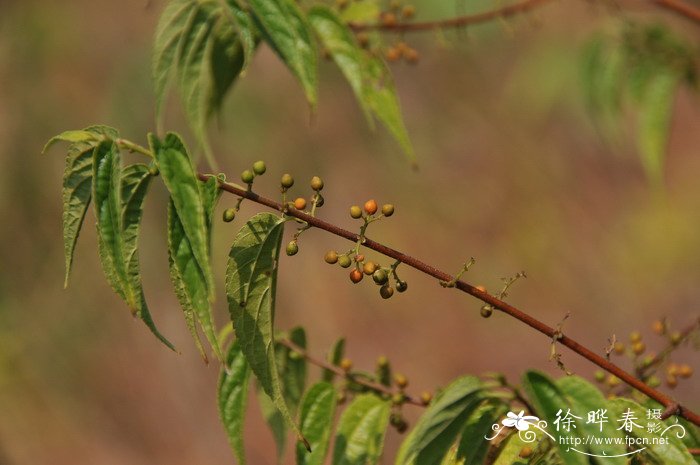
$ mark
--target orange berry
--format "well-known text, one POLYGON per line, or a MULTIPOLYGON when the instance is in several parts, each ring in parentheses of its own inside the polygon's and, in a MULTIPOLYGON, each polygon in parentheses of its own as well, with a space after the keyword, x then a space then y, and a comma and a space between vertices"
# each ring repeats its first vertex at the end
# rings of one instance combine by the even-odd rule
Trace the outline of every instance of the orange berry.
POLYGON ((683 378, 689 378, 693 373, 693 369, 689 365, 685 364, 679 366, 678 371, 678 375, 683 378))
POLYGON ((407 62, 413 64, 417 63, 419 60, 419 53, 414 49, 410 48, 404 52, 404 56, 407 62))
POLYGON ((358 283, 362 280, 364 275, 361 271, 357 269, 353 269, 350 273, 350 278, 353 283, 358 283))
POLYGON ((390 62, 394 62, 398 60, 401 56, 401 52, 395 47, 390 47, 390 48, 386 50, 385 55, 386 60, 390 62))
POLYGON ((306 207, 307 203, 305 199, 300 197, 294 200, 294 207, 298 210, 304 210, 306 207))
POLYGON ((364 209, 367 214, 372 215, 376 213, 378 209, 378 206, 376 201, 372 199, 369 199, 364 205, 364 209))
POLYGON ((381 22, 383 26, 388 27, 392 27, 396 25, 397 23, 397 19, 395 14, 390 12, 386 12, 381 15, 381 22))

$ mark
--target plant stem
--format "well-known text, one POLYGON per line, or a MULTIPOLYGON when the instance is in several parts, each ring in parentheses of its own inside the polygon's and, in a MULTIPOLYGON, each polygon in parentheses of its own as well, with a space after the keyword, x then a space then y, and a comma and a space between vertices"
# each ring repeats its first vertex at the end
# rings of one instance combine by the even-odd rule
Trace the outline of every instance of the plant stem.
MULTIPOLYGON (((557 337, 558 342, 608 372, 614 375, 625 383, 666 407, 668 415, 678 415, 700 427, 700 415, 679 404, 669 396, 651 387, 630 373, 552 327, 510 304, 459 279, 455 284, 456 288, 513 317, 550 338, 557 337)), ((364 237, 364 246, 386 256, 402 262, 409 266, 441 281, 449 282, 454 279, 446 273, 413 257, 364 237)), ((313 226, 354 242, 361 240, 359 235, 294 209, 290 209, 285 213, 301 220, 313 226)), ((241 189, 226 183, 220 183, 220 188, 225 191, 242 197, 283 213, 284 208, 281 204, 252 192, 241 189)), ((210 176, 199 173, 200 180, 206 181, 210 176)))

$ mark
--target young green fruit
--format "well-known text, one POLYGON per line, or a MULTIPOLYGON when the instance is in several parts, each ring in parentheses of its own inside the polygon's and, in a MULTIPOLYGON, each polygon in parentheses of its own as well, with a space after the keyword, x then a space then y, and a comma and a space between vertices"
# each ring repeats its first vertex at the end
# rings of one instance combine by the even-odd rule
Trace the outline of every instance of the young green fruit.
POLYGON ((382 206, 382 213, 385 217, 389 217, 393 215, 394 211, 394 206, 390 204, 386 204, 382 206))
POLYGON ((233 208, 227 208, 223 213, 223 221, 226 222, 230 222, 234 220, 236 215, 236 210, 233 208))
POLYGON ((396 285, 396 290, 401 293, 405 292, 406 291, 408 286, 407 282, 403 281, 398 281, 396 285))
POLYGON ((293 205, 294 203, 294 207, 298 210, 304 210, 306 207, 307 203, 305 199, 300 197, 296 199, 295 199, 293 205))
POLYGON ((386 284, 380 288, 380 294, 383 299, 389 299, 393 294, 394 293, 394 289, 390 286, 386 284))
POLYGON ((264 161, 260 160, 256 161, 253 165, 253 170, 256 175, 261 175, 265 173, 266 171, 266 165, 264 161))
POLYGON ((294 182, 294 181, 293 177, 289 174, 284 174, 281 178, 281 186, 285 189, 287 189, 293 186, 294 182))
POLYGON ((329 264, 334 264, 336 263, 340 260, 336 251, 330 250, 325 254, 324 258, 325 262, 329 264))
POLYGON ((427 406, 428 405, 429 405, 432 400, 432 395, 429 391, 425 391, 421 393, 420 399, 422 404, 427 406))
POLYGON ((358 283, 362 280, 364 275, 361 271, 357 269, 353 269, 350 273, 350 278, 353 283, 358 283))
POLYGON ((362 211, 360 207, 358 206, 352 206, 350 209, 350 216, 354 219, 358 219, 362 217, 362 211))
POLYGON ((349 256, 345 255, 342 255, 338 257, 338 264, 343 268, 347 268, 351 265, 352 261, 349 256))
POLYGON ((298 253, 299 247, 298 249, 298 245, 296 241, 292 241, 287 244, 286 251, 287 256, 292 256, 298 253))
POLYGON ((383 285, 387 283, 388 279, 388 275, 386 271, 382 269, 378 269, 373 273, 372 277, 375 283, 379 285, 383 285))
POLYGON ((371 199, 366 202, 365 201, 364 208, 365 212, 369 215, 372 215, 376 213, 378 209, 378 206, 375 200, 371 199))
POLYGON ((596 381, 600 383, 604 382, 605 380, 606 375, 605 374, 602 370, 599 370, 595 372, 594 376, 596 381))
POLYGON ((405 389, 408 385, 408 380, 403 374, 397 373, 394 376, 394 380, 396 384, 400 389, 405 389))
POLYGON ((241 175, 241 179, 244 183, 249 184, 253 182, 255 175, 252 171, 248 170, 244 170, 241 175))
POLYGON ((322 190, 324 186, 323 180, 319 177, 315 176, 311 178, 310 184, 312 189, 317 192, 322 190))
POLYGON ((353 362, 348 358, 343 358, 340 363, 340 367, 343 371, 347 372, 351 370, 353 365, 353 362))

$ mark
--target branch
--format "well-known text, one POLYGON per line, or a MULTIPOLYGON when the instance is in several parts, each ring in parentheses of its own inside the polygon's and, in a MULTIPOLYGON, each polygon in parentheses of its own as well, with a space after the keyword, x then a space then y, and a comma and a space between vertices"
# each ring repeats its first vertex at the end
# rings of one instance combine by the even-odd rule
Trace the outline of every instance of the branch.
POLYGON ((371 24, 361 24, 351 23, 350 26, 354 31, 379 30, 390 32, 403 32, 426 31, 449 28, 455 28, 487 22, 495 19, 504 18, 524 13, 551 2, 555 0, 524 0, 522 2, 500 8, 477 14, 457 17, 443 20, 420 22, 385 24, 381 23, 371 24))
POLYGON ((653 0, 654 3, 660 7, 668 9, 675 13, 693 21, 700 23, 700 9, 688 4, 679 0, 653 0))
MULTIPOLYGON (((700 427, 700 415, 679 404, 667 395, 649 386, 628 372, 569 337, 521 310, 466 282, 459 280, 454 283, 456 288, 515 318, 551 339, 556 336, 559 343, 580 355, 665 407, 677 407, 676 414, 700 427)), ((355 243, 361 239, 359 235, 295 209, 285 209, 282 204, 261 196, 249 190, 245 190, 227 183, 220 183, 220 188, 225 191, 252 201, 301 220, 312 226, 326 231, 355 243)), ((368 238, 364 238, 363 246, 399 261, 438 280, 449 282, 453 280, 450 275, 413 257, 374 241, 368 238)), ((198 178, 205 183, 211 176, 199 173, 198 178)))

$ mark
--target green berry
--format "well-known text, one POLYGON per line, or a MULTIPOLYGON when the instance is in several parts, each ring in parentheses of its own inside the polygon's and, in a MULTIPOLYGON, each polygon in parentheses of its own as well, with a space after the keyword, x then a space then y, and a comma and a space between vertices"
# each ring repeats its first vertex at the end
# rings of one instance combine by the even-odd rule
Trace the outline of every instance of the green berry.
POLYGON ((256 175, 261 175, 265 173, 266 171, 266 165, 264 161, 260 160, 261 161, 256 161, 253 165, 253 170, 256 175))
POLYGON ((281 179, 281 186, 285 189, 287 189, 293 186, 294 182, 294 181, 293 177, 289 174, 284 174, 281 179))
POLYGON ((347 268, 351 265, 352 261, 349 256, 345 255, 342 255, 338 257, 338 264, 343 268, 347 268))
POLYGON ((329 264, 334 264, 336 263, 340 260, 336 251, 331 250, 326 253, 326 254, 324 258, 325 262, 329 264))
POLYGON ((241 175, 241 179, 244 183, 249 184, 253 182, 255 175, 252 171, 248 170, 244 170, 241 175))
POLYGON ((390 286, 386 284, 380 288, 380 294, 383 299, 387 299, 391 297, 394 293, 394 289, 390 286))
POLYGON ((223 221, 226 222, 230 222, 234 220, 236 215, 236 210, 233 208, 227 208, 223 213, 223 221))
POLYGON ((372 276, 375 283, 379 285, 385 285, 388 280, 388 275, 386 271, 382 269, 379 269, 374 272, 372 276))
POLYGON ((322 190, 324 186, 323 180, 319 177, 317 176, 313 176, 310 183, 312 189, 317 192, 322 190))
POLYGON ((602 383, 604 382, 606 377, 605 373, 601 370, 599 370, 595 372, 594 376, 596 381, 600 383, 602 383))
POLYGON ((358 219, 362 217, 362 209, 358 206, 352 206, 350 209, 350 216, 354 219, 358 219))
POLYGON ((286 251, 287 256, 292 256, 298 253, 298 245, 296 241, 292 241, 287 244, 286 251))
POLYGON ((485 318, 489 318, 493 313, 493 308, 489 305, 485 305, 481 307, 480 312, 481 316, 485 318))
POLYGON ((401 293, 405 292, 406 291, 408 286, 406 281, 398 281, 396 285, 396 290, 401 293))
POLYGON ((394 211, 394 206, 390 204, 386 204, 382 206, 382 213, 385 217, 389 217, 393 215, 394 211))

